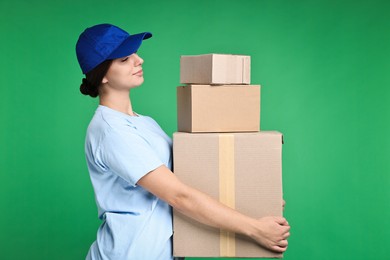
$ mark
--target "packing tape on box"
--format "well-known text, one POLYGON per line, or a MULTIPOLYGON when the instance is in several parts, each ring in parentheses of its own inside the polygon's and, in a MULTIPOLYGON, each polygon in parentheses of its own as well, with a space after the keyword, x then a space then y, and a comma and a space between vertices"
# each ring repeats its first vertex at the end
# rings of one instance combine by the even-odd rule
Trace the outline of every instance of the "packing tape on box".
MULTIPOLYGON (((220 134, 219 137, 219 194, 220 202, 234 209, 235 207, 235 189, 234 156, 234 135, 230 134, 220 134)), ((220 255, 229 257, 231 256, 235 256, 235 235, 234 233, 221 230, 220 233, 220 255)))

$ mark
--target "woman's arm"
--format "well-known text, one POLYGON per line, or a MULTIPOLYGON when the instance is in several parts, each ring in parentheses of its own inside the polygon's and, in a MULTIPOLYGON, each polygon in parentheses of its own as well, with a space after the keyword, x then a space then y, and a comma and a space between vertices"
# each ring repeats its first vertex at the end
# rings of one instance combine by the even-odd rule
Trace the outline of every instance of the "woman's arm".
POLYGON ((235 210, 224 205, 218 201, 203 193, 182 183, 166 166, 161 166, 142 177, 137 184, 143 187, 172 206, 178 211, 206 225, 236 233, 243 234, 253 239, 258 243, 276 252, 284 252, 287 248, 290 227, 287 221, 282 217, 266 217, 259 219, 254 219, 244 215, 235 210))

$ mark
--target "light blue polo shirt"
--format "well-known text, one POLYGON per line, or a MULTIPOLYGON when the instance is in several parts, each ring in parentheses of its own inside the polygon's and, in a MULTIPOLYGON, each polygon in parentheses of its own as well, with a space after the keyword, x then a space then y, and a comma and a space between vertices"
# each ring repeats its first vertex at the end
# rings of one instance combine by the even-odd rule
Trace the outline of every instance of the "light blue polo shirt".
POLYGON ((154 120, 146 115, 131 116, 109 108, 105 106, 99 105, 88 127, 85 145, 86 158, 92 184, 94 189, 99 218, 103 221, 97 233, 97 239, 92 245, 88 253, 87 259, 118 259, 151 260, 156 259, 167 260, 173 259, 171 238, 172 234, 172 211, 169 205, 141 187, 136 184, 140 178, 163 164, 171 169, 172 164, 171 157, 172 141, 154 120))

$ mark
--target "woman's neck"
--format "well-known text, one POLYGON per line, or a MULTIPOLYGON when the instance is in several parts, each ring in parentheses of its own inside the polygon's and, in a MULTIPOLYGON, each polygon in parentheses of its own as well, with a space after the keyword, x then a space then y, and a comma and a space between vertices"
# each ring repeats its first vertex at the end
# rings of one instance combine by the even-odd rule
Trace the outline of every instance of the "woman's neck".
POLYGON ((129 92, 112 92, 108 93, 101 93, 100 96, 100 100, 99 104, 110 108, 129 115, 132 116, 136 116, 136 115, 133 110, 129 92))

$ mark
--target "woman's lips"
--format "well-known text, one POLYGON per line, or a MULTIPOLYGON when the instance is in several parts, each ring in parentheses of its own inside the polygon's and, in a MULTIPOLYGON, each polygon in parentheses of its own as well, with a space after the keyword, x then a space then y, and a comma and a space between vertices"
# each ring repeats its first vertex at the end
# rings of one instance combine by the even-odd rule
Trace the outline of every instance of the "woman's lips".
POLYGON ((134 75, 142 75, 143 74, 143 70, 142 69, 133 74, 134 75))

